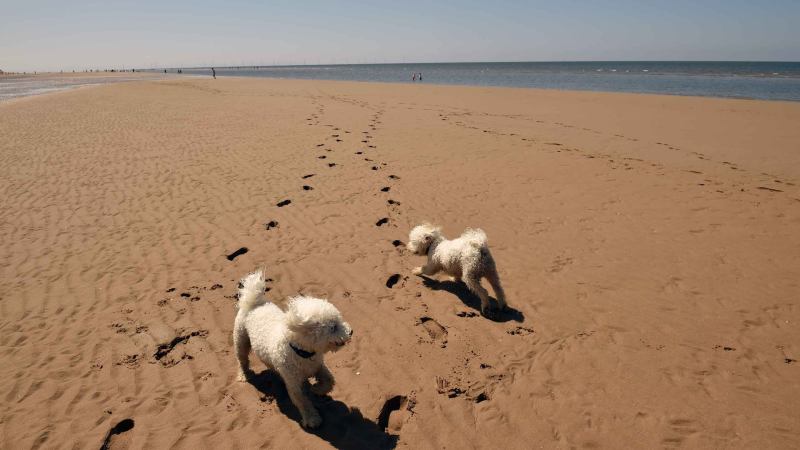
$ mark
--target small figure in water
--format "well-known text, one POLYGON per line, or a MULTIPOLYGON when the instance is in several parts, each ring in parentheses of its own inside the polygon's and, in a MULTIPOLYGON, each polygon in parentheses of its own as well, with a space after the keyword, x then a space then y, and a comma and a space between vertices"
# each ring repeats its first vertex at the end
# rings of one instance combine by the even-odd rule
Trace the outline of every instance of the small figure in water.
POLYGON ((422 75, 421 71, 418 75, 419 82, 420 81, 422 81, 423 77, 422 79, 422 75))
POLYGON ((415 82, 417 77, 417 73, 413 73, 412 76, 412 82, 415 82))
POLYGON ((216 78, 215 68, 213 68, 212 66, 211 71, 212 69, 212 75, 215 80, 216 78))

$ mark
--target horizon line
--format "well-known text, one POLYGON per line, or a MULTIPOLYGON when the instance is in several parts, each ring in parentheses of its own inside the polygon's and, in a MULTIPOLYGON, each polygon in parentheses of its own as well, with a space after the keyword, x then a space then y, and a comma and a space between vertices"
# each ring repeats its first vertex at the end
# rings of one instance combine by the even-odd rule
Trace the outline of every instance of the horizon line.
POLYGON ((21 71, 17 70, 7 71, 0 67, 0 73, 10 74, 80 72, 94 71, 94 72, 139 70, 143 71, 173 69, 205 69, 218 68, 222 69, 239 68, 305 67, 355 66, 374 65, 417 65, 450 64, 510 64, 533 63, 783 63, 798 64, 800 60, 755 60, 739 59, 727 60, 689 59, 685 60, 673 59, 665 59, 643 60, 636 59, 604 60, 577 59, 575 60, 522 60, 500 61, 440 61, 434 62, 428 61, 424 62, 418 61, 413 62, 339 63, 318 63, 254 64, 204 65, 169 66, 165 65, 158 65, 147 67, 126 67, 125 65, 100 69, 93 67, 81 69, 37 70, 21 71))

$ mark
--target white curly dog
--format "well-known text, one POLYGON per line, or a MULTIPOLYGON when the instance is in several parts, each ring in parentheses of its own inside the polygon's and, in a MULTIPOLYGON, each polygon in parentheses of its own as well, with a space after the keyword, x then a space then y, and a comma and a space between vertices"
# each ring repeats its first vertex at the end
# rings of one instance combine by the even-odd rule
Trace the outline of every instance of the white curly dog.
POLYGON ((439 272, 443 272, 451 276, 454 281, 463 280, 467 287, 480 298, 482 315, 486 316, 490 305, 488 292, 480 284, 481 278, 486 278, 493 289, 501 309, 506 309, 507 305, 504 292, 499 279, 494 259, 489 251, 486 234, 481 229, 468 229, 458 238, 448 241, 443 235, 440 227, 426 223, 416 226, 411 230, 407 247, 413 253, 419 255, 427 255, 428 260, 425 266, 414 268, 412 274, 417 275, 433 275, 439 272))
POLYGON ((251 348, 264 364, 276 371, 284 382, 290 398, 301 414, 303 427, 314 428, 321 424, 322 418, 302 390, 311 376, 317 381, 310 389, 316 395, 323 395, 333 390, 334 378, 322 359, 325 353, 337 350, 350 341, 353 331, 349 324, 343 320, 337 308, 326 300, 301 295, 290 299, 285 312, 265 298, 265 282, 262 270, 244 277, 239 293, 238 308, 233 331, 233 340, 239 365, 238 381, 246 381, 250 373, 249 356, 251 348))

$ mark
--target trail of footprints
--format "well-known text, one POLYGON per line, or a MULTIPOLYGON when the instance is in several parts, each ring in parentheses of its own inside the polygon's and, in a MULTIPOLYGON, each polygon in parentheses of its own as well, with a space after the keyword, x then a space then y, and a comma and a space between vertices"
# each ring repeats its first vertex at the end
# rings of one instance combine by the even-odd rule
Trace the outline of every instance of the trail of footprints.
MULTIPOLYGON (((748 180, 738 183, 727 184, 721 181, 705 178, 695 184, 702 187, 713 185, 715 193, 721 194, 746 192, 748 190, 740 185, 746 185, 755 191, 774 193, 785 193, 783 186, 796 187, 796 183, 782 179, 772 174, 762 172, 758 175, 749 173, 761 181, 748 180)), ((635 165, 641 170, 657 169, 656 175, 664 175, 662 164, 648 162, 642 159, 624 157, 620 160, 612 155, 598 152, 592 152, 577 148, 570 148, 558 142, 540 142, 543 145, 557 148, 555 152, 560 153, 564 152, 582 156, 586 158, 602 160, 610 164, 612 169, 633 170, 635 165)), ((438 110, 438 115, 441 120, 463 128, 479 131, 483 133, 519 139, 532 144, 539 142, 536 138, 519 136, 515 133, 506 133, 490 129, 486 129, 465 123, 460 117, 470 117, 477 114, 467 111, 459 112, 438 110)), ((716 161, 701 152, 686 150, 665 142, 653 143, 670 151, 687 152, 699 160, 712 164, 719 164, 744 174, 748 174, 747 170, 739 168, 736 164, 729 161, 716 161)), ((601 131, 559 122, 547 122, 519 116, 484 114, 477 115, 508 118, 531 121, 538 124, 548 124, 570 129, 577 129, 594 134, 603 135, 601 131)), ((621 139, 632 142, 639 142, 639 139, 619 134, 612 134, 614 138, 621 139)), ((704 175, 702 171, 687 170, 697 175, 704 175)), ((800 194, 792 199, 800 203, 800 194)))
MULTIPOLYGON (((379 130, 385 110, 379 109, 370 116, 366 130, 361 131, 358 148, 353 151, 353 155, 368 163, 371 171, 380 171, 388 167, 388 163, 375 161, 374 156, 367 156, 367 152, 377 148, 373 141, 373 134, 379 130)), ((422 340, 444 349, 447 345, 447 328, 434 318, 423 314, 417 316, 416 323, 427 337, 422 340)), ((349 130, 342 130, 332 124, 322 123, 320 119, 324 113, 324 109, 320 104, 316 112, 306 119, 309 125, 321 125, 331 129, 331 133, 327 139, 334 146, 344 142, 344 135, 351 134, 349 130)), ((373 225, 380 228, 396 229, 392 224, 392 218, 402 214, 401 202, 391 198, 386 198, 387 216, 379 217, 373 225)), ((390 172, 385 179, 381 175, 380 179, 388 181, 375 187, 376 191, 385 194, 391 193, 396 187, 392 184, 401 180, 400 176, 390 172)), ((399 273, 389 274, 385 282, 386 289, 401 289, 409 278, 399 273)), ((514 336, 525 336, 533 333, 532 328, 516 327, 508 330, 508 334, 514 336)), ((443 391, 450 398, 458 397, 469 391, 455 386, 443 391)), ((466 396, 470 401, 481 402, 490 399, 485 391, 466 396)), ((402 239, 393 239, 390 244, 402 254, 405 248, 402 239)), ((405 396, 395 396, 384 405, 385 410, 392 411, 396 410, 395 405, 389 403, 405 396)), ((478 313, 463 311, 455 315, 460 318, 469 318, 476 317, 478 313)), ((323 149, 327 153, 334 151, 324 143, 316 144, 315 149, 323 149)), ((328 154, 317 154, 315 159, 328 161, 328 154)), ((277 221, 267 222, 267 229, 277 228, 277 221)), ((314 172, 300 177, 304 180, 315 176, 314 172)), ((287 199, 277 205, 280 207, 287 205, 292 201, 287 199)), ((303 185, 304 190, 313 190, 312 185, 303 185)), ((327 162, 328 167, 335 167, 337 162, 327 162)), ((491 366, 482 363, 481 368, 491 366)), ((381 415, 381 420, 388 420, 381 415)))

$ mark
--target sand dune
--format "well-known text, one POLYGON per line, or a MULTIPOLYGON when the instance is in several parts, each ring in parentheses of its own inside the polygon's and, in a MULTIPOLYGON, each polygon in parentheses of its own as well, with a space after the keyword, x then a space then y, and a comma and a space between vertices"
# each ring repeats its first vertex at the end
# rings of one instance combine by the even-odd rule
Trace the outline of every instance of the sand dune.
POLYGON ((124 83, 25 99, 0 106, 0 235, 4 254, 0 261, 0 399, 0 440, 3 448, 512 448, 793 448, 800 439, 800 306, 800 127, 800 104, 655 96, 433 86, 219 78, 124 83), (338 383, 331 396, 315 400, 326 422, 319 431, 304 431, 279 379, 264 371, 251 383, 237 383, 230 338, 238 278, 265 265, 274 302, 299 292, 330 298, 356 330, 352 344, 328 358, 338 383), (478 314, 479 301, 458 283, 409 275, 423 261, 403 250, 409 228, 423 220, 437 221, 451 237, 471 226, 486 229, 513 310, 489 321, 478 314))

